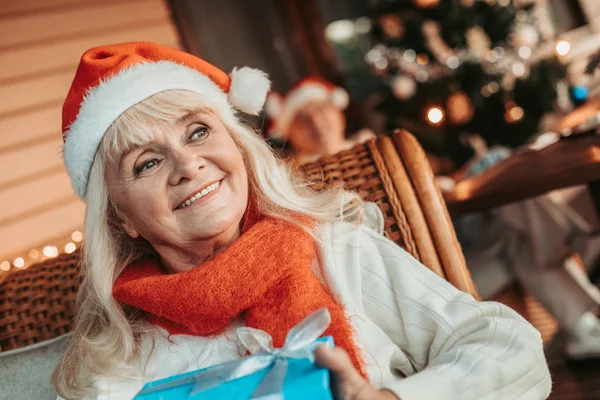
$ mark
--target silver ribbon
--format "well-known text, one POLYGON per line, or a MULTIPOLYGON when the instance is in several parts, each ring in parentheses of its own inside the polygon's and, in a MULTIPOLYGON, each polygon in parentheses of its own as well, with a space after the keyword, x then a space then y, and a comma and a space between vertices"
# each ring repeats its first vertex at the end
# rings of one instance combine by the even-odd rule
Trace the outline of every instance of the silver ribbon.
POLYGON ((251 356, 219 365, 194 374, 187 377, 143 390, 140 394, 144 394, 167 389, 189 383, 194 383, 191 395, 199 393, 233 380, 244 377, 265 369, 270 368, 266 375, 254 391, 250 399, 257 400, 283 400, 283 387, 288 368, 288 359, 300 359, 307 358, 314 363, 315 341, 325 332, 331 321, 330 314, 326 308, 322 308, 311 314, 289 331, 284 344, 283 348, 275 348, 272 343, 272 338, 268 333, 258 329, 245 327, 237 329, 237 334, 242 345, 250 352, 251 356))

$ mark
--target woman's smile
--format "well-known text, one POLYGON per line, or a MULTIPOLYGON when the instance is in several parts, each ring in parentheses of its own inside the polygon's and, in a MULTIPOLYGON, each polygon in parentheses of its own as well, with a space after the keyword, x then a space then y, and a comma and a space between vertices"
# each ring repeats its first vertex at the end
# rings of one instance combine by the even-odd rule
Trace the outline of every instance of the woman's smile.
POLYGON ((219 189, 221 188, 221 184, 225 178, 220 180, 206 186, 191 196, 188 197, 187 200, 178 205, 175 209, 175 211, 191 208, 192 205, 199 206, 204 204, 209 201, 213 198, 218 195, 219 189))

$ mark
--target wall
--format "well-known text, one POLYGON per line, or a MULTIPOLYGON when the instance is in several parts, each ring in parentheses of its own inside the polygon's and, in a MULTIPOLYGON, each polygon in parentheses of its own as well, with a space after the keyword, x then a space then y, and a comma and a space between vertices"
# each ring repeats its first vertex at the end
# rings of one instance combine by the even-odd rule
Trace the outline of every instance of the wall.
POLYGON ((146 40, 176 47, 180 46, 177 31, 171 19, 169 8, 164 0, 0 0, 0 262, 23 255, 27 264, 33 261, 25 256, 29 250, 60 242, 82 227, 84 204, 74 195, 61 158, 61 108, 82 52, 97 45, 127 41, 146 40))
POLYGON ((172 4, 182 26, 187 46, 193 53, 200 55, 206 60, 228 72, 237 66, 248 66, 268 72, 275 90, 282 91, 287 90, 292 83, 309 72, 305 65, 301 53, 293 40, 293 29, 283 15, 286 1, 280 0, 173 0, 172 4))

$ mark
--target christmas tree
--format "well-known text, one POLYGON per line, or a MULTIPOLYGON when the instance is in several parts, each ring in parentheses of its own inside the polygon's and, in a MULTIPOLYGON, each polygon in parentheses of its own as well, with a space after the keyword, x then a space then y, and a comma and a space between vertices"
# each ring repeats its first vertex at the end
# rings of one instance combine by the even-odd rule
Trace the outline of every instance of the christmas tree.
POLYGON ((557 83, 565 77, 565 68, 555 56, 544 59, 536 56, 536 46, 540 41, 540 27, 530 1, 517 0, 369 0, 373 26, 371 37, 372 45, 365 57, 373 73, 381 79, 382 101, 377 108, 387 116, 387 129, 404 128, 414 133, 428 152, 450 158, 458 167, 472 156, 472 150, 465 139, 469 133, 480 135, 488 145, 520 146, 537 132, 542 116, 554 108, 557 95, 557 83))

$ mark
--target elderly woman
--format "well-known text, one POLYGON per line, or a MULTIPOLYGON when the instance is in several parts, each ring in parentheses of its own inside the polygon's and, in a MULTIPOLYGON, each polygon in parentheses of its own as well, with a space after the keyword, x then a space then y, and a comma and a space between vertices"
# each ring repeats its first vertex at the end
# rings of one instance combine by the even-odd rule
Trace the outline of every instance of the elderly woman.
POLYGON ((333 320, 326 334, 332 335, 338 348, 317 350, 317 362, 331 370, 340 399, 543 399, 550 393, 551 382, 538 332, 514 312, 498 303, 480 303, 449 285, 382 235, 382 216, 375 206, 363 203, 357 195, 337 189, 314 194, 279 161, 259 135, 238 121, 235 110, 259 114, 270 84, 264 73, 247 68, 236 69, 229 76, 206 62, 188 54, 151 43, 127 43, 90 49, 83 56, 63 109, 64 159, 76 193, 87 202, 85 225, 86 238, 82 262, 83 280, 78 299, 78 313, 68 348, 52 379, 61 398, 128 399, 134 397, 146 382, 237 359, 245 353, 234 331, 243 325, 267 331, 280 347, 288 330, 315 310, 327 307, 333 320))

